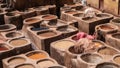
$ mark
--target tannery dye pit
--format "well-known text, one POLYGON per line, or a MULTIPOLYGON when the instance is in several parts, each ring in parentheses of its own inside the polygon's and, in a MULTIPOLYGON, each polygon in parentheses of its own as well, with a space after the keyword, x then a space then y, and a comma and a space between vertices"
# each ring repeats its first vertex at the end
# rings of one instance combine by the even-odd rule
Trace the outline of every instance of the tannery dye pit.
POLYGON ((9 58, 8 63, 11 65, 20 64, 25 62, 26 61, 25 58, 19 57, 15 57, 10 59, 9 58))
POLYGON ((9 49, 10 48, 6 47, 7 45, 3 43, 0 43, 0 51, 4 51, 9 49))
POLYGON ((44 53, 38 53, 40 52, 36 53, 38 52, 34 53, 35 52, 28 54, 27 53, 27 57, 31 58, 29 59, 34 59, 35 60, 47 58, 47 55, 44 53))
POLYGON ((120 68, 120 0, 6 0, 0 0, 0 68, 120 68))
POLYGON ((11 44, 9 45, 16 46, 20 46, 25 45, 29 42, 27 40, 23 39, 14 39, 9 42, 11 44))
POLYGON ((114 55, 119 53, 115 50, 111 48, 105 47, 104 47, 100 49, 99 48, 98 53, 105 55, 112 55, 110 56, 114 55))
POLYGON ((33 65, 29 64, 25 64, 17 66, 14 68, 35 68, 33 65))
POLYGON ((43 68, 46 67, 52 66, 55 65, 55 62, 48 59, 49 60, 45 59, 43 60, 40 61, 42 62, 38 62, 38 65, 43 68), (46 64, 47 64, 47 65, 46 66, 46 64))
POLYGON ((61 49, 65 50, 69 47, 75 45, 75 43, 71 41, 67 40, 62 40, 60 41, 55 43, 54 46, 55 47, 61 50, 63 50, 61 49))
POLYGON ((39 33, 37 34, 41 37, 51 37, 56 35, 58 33, 56 33, 52 31, 45 31, 47 32, 39 33))
POLYGON ((100 55, 94 54, 85 54, 81 56, 81 59, 86 62, 88 63, 92 63, 96 64, 102 62, 103 60, 103 59, 100 55))
POLYGON ((13 32, 6 34, 6 37, 11 38, 17 37, 21 36, 21 34, 17 32, 13 32))
POLYGON ((114 28, 108 25, 103 25, 99 27, 102 29, 105 30, 113 30, 114 28))
POLYGON ((96 66, 98 67, 95 68, 119 68, 119 66, 113 63, 111 63, 105 62, 107 63, 102 63, 96 66))

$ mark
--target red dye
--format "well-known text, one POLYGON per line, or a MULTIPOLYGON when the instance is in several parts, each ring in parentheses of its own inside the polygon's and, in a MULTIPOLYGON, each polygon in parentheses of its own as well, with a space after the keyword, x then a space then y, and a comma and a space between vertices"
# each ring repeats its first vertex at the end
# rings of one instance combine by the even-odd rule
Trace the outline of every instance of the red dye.
POLYGON ((9 49, 3 46, 0 46, 0 51, 8 50, 9 49))

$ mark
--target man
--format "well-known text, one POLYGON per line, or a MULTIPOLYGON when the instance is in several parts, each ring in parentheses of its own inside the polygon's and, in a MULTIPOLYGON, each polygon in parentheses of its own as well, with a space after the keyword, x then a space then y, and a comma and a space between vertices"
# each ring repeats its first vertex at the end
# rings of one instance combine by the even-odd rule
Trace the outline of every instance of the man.
POLYGON ((84 16, 87 17, 94 17, 95 16, 95 12, 94 9, 89 7, 90 8, 87 8, 84 12, 84 16))
POLYGON ((85 5, 86 7, 86 0, 81 0, 82 5, 85 5))

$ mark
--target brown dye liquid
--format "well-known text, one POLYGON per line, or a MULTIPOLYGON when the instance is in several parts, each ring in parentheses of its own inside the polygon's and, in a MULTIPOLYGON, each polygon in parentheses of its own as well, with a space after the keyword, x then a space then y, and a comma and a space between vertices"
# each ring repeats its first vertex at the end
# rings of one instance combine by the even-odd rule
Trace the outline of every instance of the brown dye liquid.
POLYGON ((114 58, 114 62, 117 62, 115 63, 120 64, 120 56, 114 58))
POLYGON ((15 16, 17 14, 15 13, 8 13, 5 15, 10 16, 15 16))
POLYGON ((119 23, 120 23, 120 18, 119 18, 112 20, 112 22, 119 23))
POLYGON ((20 33, 12 32, 7 34, 6 33, 6 37, 10 38, 17 37, 21 35, 20 33))
POLYGON ((97 18, 89 17, 84 17, 86 18, 82 18, 82 20, 89 21, 97 20, 95 19, 97 18))
POLYGON ((39 36, 46 37, 56 36, 55 35, 57 34, 54 32, 47 32, 39 34, 39 36))
POLYGON ((43 19, 47 20, 56 19, 56 16, 52 15, 45 15, 47 16, 43 16, 43 19))
POLYGON ((115 34, 111 36, 115 37, 114 38, 120 39, 120 34, 115 34))
POLYGON ((50 68, 64 68, 60 66, 50 66, 52 67, 47 67, 50 68))
POLYGON ((27 20, 26 19, 27 24, 31 24, 36 23, 41 20, 33 18, 32 18, 27 20))
POLYGON ((72 41, 62 40, 64 41, 60 41, 56 43, 55 44, 54 46, 59 49, 61 49, 65 50, 71 46, 75 45, 72 41))
POLYGON ((38 65, 42 68, 52 66, 55 64, 53 61, 47 60, 45 61, 39 62, 38 65))
POLYGON ((48 57, 47 56, 45 53, 35 53, 31 54, 28 54, 27 57, 28 57, 35 60, 39 59, 43 59, 48 57))
POLYGON ((97 14, 97 17, 109 17, 109 15, 105 14, 97 14))
MULTIPOLYGON (((4 44, 0 44, 0 51, 4 51, 9 49, 7 47, 6 48, 4 44)), ((6 44, 6 46, 7 46, 7 45, 6 44)))
POLYGON ((106 64, 101 64, 96 67, 97 68, 118 68, 120 67, 111 63, 110 64, 104 63, 106 64))
POLYGON ((10 29, 10 26, 6 25, 2 25, 1 27, 0 25, 0 30, 10 29))
POLYGON ((104 48, 98 51, 98 53, 105 55, 111 55, 111 56, 116 54, 119 53, 115 50, 110 48, 104 48))
POLYGON ((70 32, 75 30, 73 28, 65 27, 61 27, 63 28, 59 28, 56 30, 63 32, 70 32))
POLYGON ((25 59, 23 58, 18 57, 16 58, 10 59, 10 61, 8 62, 10 65, 14 65, 24 63, 25 61, 25 59))
POLYGON ((76 14, 78 12, 74 11, 69 11, 65 13, 72 14, 76 14))
POLYGON ((17 40, 13 40, 9 43, 13 46, 20 46, 24 45, 28 43, 28 41, 23 39, 15 39, 17 40))
POLYGON ((72 15, 78 17, 83 17, 83 13, 79 13, 79 14, 72 15))
POLYGON ((99 27, 102 29, 107 30, 113 30, 115 28, 110 27, 112 26, 107 25, 103 25, 99 27))
POLYGON ((22 65, 20 66, 14 68, 36 68, 32 65, 22 65))
POLYGON ((3 10, 0 10, 0 13, 3 13, 3 10))

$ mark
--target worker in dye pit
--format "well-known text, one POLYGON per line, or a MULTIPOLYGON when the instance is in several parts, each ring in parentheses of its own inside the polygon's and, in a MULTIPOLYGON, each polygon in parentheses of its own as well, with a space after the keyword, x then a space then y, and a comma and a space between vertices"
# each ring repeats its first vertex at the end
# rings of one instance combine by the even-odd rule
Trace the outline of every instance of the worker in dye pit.
POLYGON ((96 11, 92 8, 91 7, 87 8, 84 12, 84 17, 94 17, 96 15, 96 11))
POLYGON ((73 0, 74 3, 83 3, 81 4, 86 6, 86 0, 73 0))
POLYGON ((85 5, 86 7, 86 0, 81 0, 82 5, 85 5))

